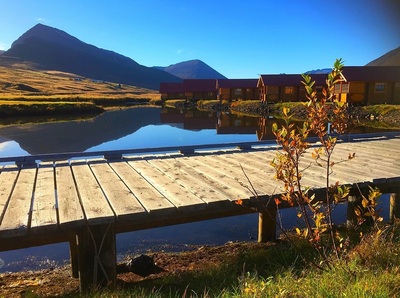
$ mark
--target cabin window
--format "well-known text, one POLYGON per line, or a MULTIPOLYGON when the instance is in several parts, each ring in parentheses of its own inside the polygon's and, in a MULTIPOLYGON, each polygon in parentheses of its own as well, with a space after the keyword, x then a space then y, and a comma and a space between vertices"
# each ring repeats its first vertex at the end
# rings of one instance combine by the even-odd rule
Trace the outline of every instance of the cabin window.
POLYGON ((234 94, 237 95, 241 95, 242 93, 242 89, 238 88, 237 87, 234 91, 234 94))
POLYGON ((377 93, 386 91, 385 90, 385 83, 381 82, 377 82, 379 83, 375 83, 375 92, 377 93))
POLYGON ((292 86, 289 86, 285 87, 285 92, 284 90, 285 94, 293 94, 294 92, 294 87, 292 86))

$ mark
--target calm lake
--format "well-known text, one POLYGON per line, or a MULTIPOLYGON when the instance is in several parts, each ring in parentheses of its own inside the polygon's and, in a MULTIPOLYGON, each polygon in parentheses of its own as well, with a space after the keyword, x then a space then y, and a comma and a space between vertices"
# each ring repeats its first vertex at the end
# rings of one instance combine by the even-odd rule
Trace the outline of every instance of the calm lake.
MULTIPOLYGON (((8 119, 0 123, 0 157, 42 154, 46 153, 77 152, 124 149, 209 144, 252 141, 272 139, 271 126, 276 120, 267 118, 240 116, 232 114, 199 111, 197 110, 184 111, 166 108, 137 107, 128 109, 113 110, 91 118, 81 119, 64 119, 60 122, 53 119, 8 119)), ((144 253, 151 251, 178 251, 187 250, 199 245, 217 245, 232 241, 257 241, 258 214, 249 215, 178 225, 117 235, 117 245, 118 259, 121 261, 125 255, 144 253)), ((69 251, 67 242, 58 244, 5 252, 0 252, 0 272, 14 271, 54 267, 69 262, 69 251)), ((336 213, 336 220, 342 223, 345 218, 344 206, 340 206, 336 213)), ((352 132, 357 133, 378 132, 364 127, 355 127, 352 132)), ((283 218, 296 218, 296 210, 284 210, 283 218)), ((295 221, 286 220, 284 223, 287 228, 296 225, 295 221)))

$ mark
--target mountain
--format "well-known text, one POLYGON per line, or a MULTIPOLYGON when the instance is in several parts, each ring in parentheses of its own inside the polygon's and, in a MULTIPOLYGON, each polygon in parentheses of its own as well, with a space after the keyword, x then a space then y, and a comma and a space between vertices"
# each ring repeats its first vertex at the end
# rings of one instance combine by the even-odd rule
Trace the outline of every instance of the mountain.
POLYGON ((37 24, 25 33, 14 42, 9 50, 2 54, 3 55, 20 58, 25 61, 36 63, 40 69, 47 70, 55 70, 72 73, 92 79, 101 80, 143 87, 158 90, 160 82, 177 82, 182 80, 177 77, 158 69, 141 65, 129 58, 109 50, 102 49, 92 45, 85 43, 63 31, 41 24, 37 24))
POLYGON ((307 70, 306 74, 328 74, 333 70, 330 68, 322 68, 324 69, 319 69, 308 71, 307 70))
POLYGON ((165 67, 157 66, 153 67, 164 71, 178 77, 182 79, 226 79, 226 77, 221 74, 202 61, 200 60, 192 60, 188 61, 182 62, 165 67))
POLYGON ((365 66, 400 66, 400 47, 397 48, 370 62, 365 66))

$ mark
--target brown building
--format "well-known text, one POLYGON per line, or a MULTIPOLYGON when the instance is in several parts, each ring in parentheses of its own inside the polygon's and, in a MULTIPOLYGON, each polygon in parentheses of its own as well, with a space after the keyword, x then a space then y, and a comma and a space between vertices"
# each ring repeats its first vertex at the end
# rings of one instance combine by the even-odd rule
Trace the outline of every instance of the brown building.
POLYGON ((218 79, 217 82, 218 97, 221 101, 225 100, 230 101, 242 99, 240 100, 253 100, 259 98, 259 92, 257 86, 258 79, 218 79))
POLYGON ((259 98, 257 86, 257 79, 186 79, 179 83, 160 83, 161 100, 174 99, 198 100, 202 99, 214 100, 218 99, 223 100, 236 100, 240 99, 247 100, 259 98))
POLYGON ((161 82, 160 85, 159 93, 161 94, 161 98, 162 100, 175 99, 185 99, 185 95, 183 87, 183 82, 161 82))
POLYGON ((217 99, 216 79, 185 79, 183 82, 183 89, 187 100, 208 100, 217 99))
MULTIPOLYGON (((377 104, 381 103, 396 104, 400 104, 400 66, 347 66, 342 69, 343 78, 345 82, 338 84, 335 88, 335 93, 340 94, 341 99, 354 104, 377 104)), ((260 100, 269 103, 293 101, 302 101, 306 99, 305 94, 305 89, 302 83, 303 79, 300 74, 273 74, 269 75, 261 75, 256 86, 260 89, 260 100)), ((317 94, 321 95, 322 88, 326 85, 327 74, 310 74, 311 78, 316 82, 315 86, 317 94)))
POLYGON ((380 104, 384 103, 391 104, 400 104, 400 66, 348 66, 343 68, 343 75, 347 80, 348 84, 346 92, 342 92, 345 96, 348 102, 356 104, 380 104))
MULTIPOLYGON (((305 94, 306 96, 304 85, 300 82, 304 80, 300 74, 273 74, 269 75, 261 75, 258 81, 257 86, 259 90, 260 94, 260 100, 263 102, 274 103, 279 102, 302 101, 306 99, 305 94)), ((316 81, 315 85, 317 92, 322 90, 322 89, 326 84, 326 74, 316 74, 312 76, 312 80, 316 81)))

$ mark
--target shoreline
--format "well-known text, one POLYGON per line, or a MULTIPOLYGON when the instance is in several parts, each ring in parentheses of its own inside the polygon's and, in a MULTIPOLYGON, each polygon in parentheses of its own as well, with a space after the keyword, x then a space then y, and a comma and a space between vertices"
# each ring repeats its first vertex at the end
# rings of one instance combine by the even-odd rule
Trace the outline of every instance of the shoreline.
MULTIPOLYGON (((289 108, 295 119, 299 120, 303 119, 307 116, 301 102, 290 102, 270 104, 264 104, 257 100, 237 101, 229 103, 221 103, 217 100, 201 100, 195 103, 187 102, 184 100, 171 100, 163 102, 160 100, 152 100, 148 98, 125 98, 113 99, 101 98, 83 99, 77 98, 65 100, 56 100, 52 99, 34 100, 21 98, 13 100, 0 100, 0 117, 4 119, 15 117, 37 117, 43 116, 47 117, 58 116, 85 115, 98 115, 109 110, 148 106, 169 107, 181 109, 191 109, 195 108, 208 111, 235 113, 256 117, 269 115, 277 118, 281 118, 281 112, 284 107, 289 108)), ((363 125, 376 127, 378 123, 385 128, 400 129, 400 105, 395 105, 383 104, 385 105, 355 106, 348 109, 351 120, 363 125)))

